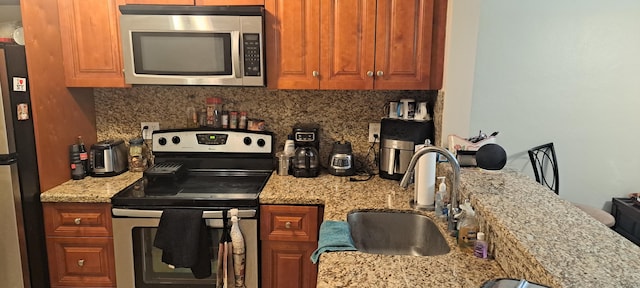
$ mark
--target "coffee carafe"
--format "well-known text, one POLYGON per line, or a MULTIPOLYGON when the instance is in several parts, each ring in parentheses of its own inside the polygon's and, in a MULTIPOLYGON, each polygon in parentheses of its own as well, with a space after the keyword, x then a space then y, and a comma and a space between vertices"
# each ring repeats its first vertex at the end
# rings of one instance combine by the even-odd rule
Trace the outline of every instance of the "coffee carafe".
POLYGON ((296 148, 293 159, 292 170, 294 177, 317 177, 320 171, 319 152, 319 140, 318 136, 319 132, 319 128, 317 124, 296 124, 293 129, 293 134, 294 144, 296 148))
POLYGON ((351 143, 348 140, 343 142, 335 142, 332 149, 331 153, 329 157, 329 163, 328 170, 330 174, 338 176, 350 176, 355 174, 355 169, 354 160, 351 143))
POLYGON ((310 146, 303 146, 297 148, 293 159, 293 177, 317 177, 319 173, 319 153, 314 147, 310 146))

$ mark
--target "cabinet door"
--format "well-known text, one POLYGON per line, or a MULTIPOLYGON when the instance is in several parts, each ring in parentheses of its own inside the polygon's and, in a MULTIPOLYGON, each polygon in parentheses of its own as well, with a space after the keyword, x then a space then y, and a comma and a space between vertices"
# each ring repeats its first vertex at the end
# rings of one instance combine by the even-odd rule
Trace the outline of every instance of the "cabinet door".
POLYGON ((376 13, 376 0, 331 0, 321 2, 321 61, 321 74, 320 89, 373 89, 374 73, 374 60, 376 13))
POLYGON ((266 288, 312 288, 316 286, 317 272, 317 266, 311 262, 310 257, 313 252, 317 247, 317 243, 313 242, 293 242, 263 241, 262 248, 262 276, 261 287, 266 288))
POLYGON ((140 4, 159 5, 194 5, 194 0, 125 0, 126 5, 127 4, 140 4))
POLYGON ((423 90, 430 89, 432 42, 434 18, 434 0, 397 1, 391 0, 378 0, 376 35, 376 54, 375 61, 376 77, 374 85, 374 89, 391 90, 395 89, 416 90, 423 90))
POLYGON ((44 218, 45 231, 48 236, 58 236, 75 237, 79 236, 108 237, 112 236, 111 207, 109 204, 92 204, 70 203, 43 203, 44 218))
POLYGON ((66 86, 71 87, 126 87, 124 80, 120 43, 118 19, 119 15, 118 5, 124 4, 124 0, 58 0, 60 30, 66 86))
POLYGON ((51 237, 47 239, 47 245, 51 283, 52 287, 61 286, 90 287, 115 287, 115 275, 112 238, 96 237, 77 238, 61 237, 51 237))
POLYGON ((323 77, 319 70, 319 16, 320 0, 265 0, 266 24, 265 30, 267 47, 267 86, 272 89, 319 89, 319 79, 323 77))

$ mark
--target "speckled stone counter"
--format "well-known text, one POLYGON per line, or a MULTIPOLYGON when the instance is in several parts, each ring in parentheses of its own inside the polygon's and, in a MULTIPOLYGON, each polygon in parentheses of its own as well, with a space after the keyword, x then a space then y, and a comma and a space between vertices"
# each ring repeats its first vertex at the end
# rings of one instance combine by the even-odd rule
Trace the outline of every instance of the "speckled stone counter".
MULTIPOLYGON (((479 287, 485 280, 501 277, 520 278, 554 287, 639 287, 640 275, 636 271, 640 264, 640 248, 526 176, 512 171, 501 171, 495 172, 473 168, 461 170, 460 199, 469 199, 476 210, 483 230, 487 233, 495 260, 482 260, 461 252, 449 237, 451 252, 445 255, 425 257, 376 255, 357 252, 332 252, 322 254, 319 262, 318 287, 479 287)), ((350 182, 345 178, 323 175, 317 178, 305 179, 274 175, 261 194, 261 204, 325 204, 324 219, 345 220, 348 212, 357 209, 388 209, 387 195, 391 195, 391 208, 402 210, 410 210, 408 203, 413 195, 412 185, 408 190, 401 189, 396 181, 384 180, 376 177, 366 182, 350 182)), ((445 230, 444 223, 439 222, 441 231, 445 230)), ((434 216, 428 211, 425 215, 434 216)))
POLYGON ((597 221, 569 202, 561 199, 547 188, 535 182, 530 178, 517 172, 507 171, 494 172, 478 169, 463 169, 461 185, 462 197, 469 198, 472 204, 489 227, 495 259, 510 277, 526 279, 554 287, 640 287, 640 274, 636 271, 640 265, 640 248, 597 221))
POLYGON ((110 203, 110 198, 118 192, 142 177, 143 172, 127 172, 113 177, 86 177, 81 180, 70 180, 62 184, 42 193, 40 197, 42 202, 75 202, 98 203, 110 203))
MULTIPOLYGON (((507 277, 495 260, 479 259, 458 249, 453 237, 445 236, 452 251, 444 255, 423 257, 399 255, 378 255, 359 252, 330 252, 321 254, 318 269, 318 287, 479 287, 484 281, 494 278, 507 277)), ((279 176, 274 174, 261 194, 260 200, 261 204, 324 204, 324 220, 345 220, 348 212, 358 209, 410 210, 409 202, 413 195, 413 188, 405 189, 400 188, 397 181, 390 181, 376 177, 364 182, 350 182, 347 177, 336 177, 329 175, 322 175, 317 178, 295 178, 291 176, 279 176)), ((440 230, 446 235, 446 222, 437 221, 440 230)), ((422 212, 433 219, 433 212, 422 212)))

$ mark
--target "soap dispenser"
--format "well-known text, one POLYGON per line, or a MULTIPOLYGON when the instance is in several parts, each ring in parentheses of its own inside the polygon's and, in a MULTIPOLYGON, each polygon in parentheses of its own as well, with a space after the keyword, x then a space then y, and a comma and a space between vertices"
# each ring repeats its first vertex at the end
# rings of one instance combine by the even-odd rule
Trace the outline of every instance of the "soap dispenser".
POLYGON ((443 176, 439 177, 437 177, 440 182, 438 190, 435 195, 435 214, 437 218, 444 218, 447 216, 445 212, 446 207, 445 203, 446 193, 446 186, 445 182, 446 178, 443 176))

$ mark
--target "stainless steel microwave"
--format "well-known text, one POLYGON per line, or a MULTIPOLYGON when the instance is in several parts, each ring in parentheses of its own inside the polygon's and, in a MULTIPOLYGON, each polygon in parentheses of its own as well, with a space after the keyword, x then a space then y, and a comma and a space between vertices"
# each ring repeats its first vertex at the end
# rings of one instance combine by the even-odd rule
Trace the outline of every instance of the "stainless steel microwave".
POLYGON ((241 86, 264 86, 264 49, 263 24, 264 8, 260 6, 195 6, 123 5, 119 7, 121 12, 120 23, 125 81, 130 84, 175 85, 218 85, 241 86))

